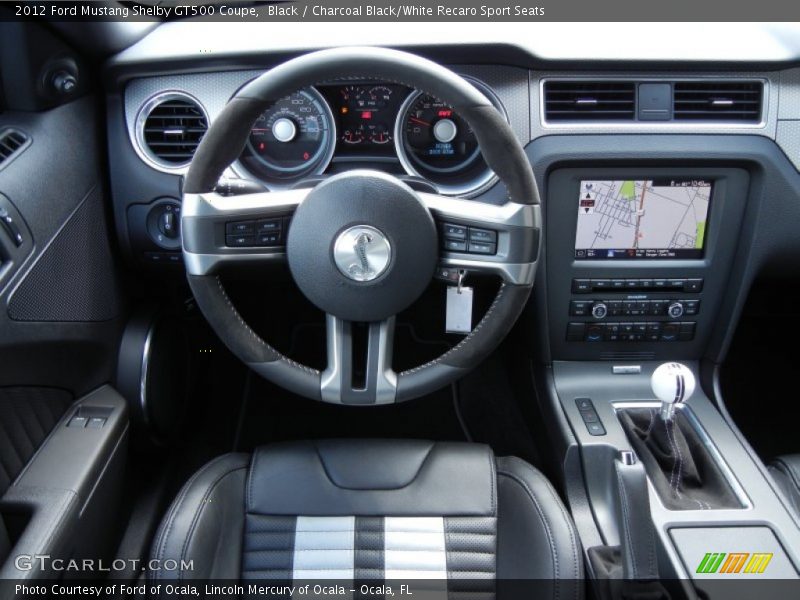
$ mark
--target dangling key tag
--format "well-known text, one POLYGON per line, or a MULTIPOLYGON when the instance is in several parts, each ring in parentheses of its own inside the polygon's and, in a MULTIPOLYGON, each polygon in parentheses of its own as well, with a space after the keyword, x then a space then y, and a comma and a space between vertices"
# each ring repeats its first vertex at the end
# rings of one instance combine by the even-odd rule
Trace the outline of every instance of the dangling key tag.
POLYGON ((446 292, 446 333, 466 334, 470 333, 472 329, 473 288, 463 286, 463 281, 465 274, 465 270, 459 270, 458 286, 448 286, 446 292))

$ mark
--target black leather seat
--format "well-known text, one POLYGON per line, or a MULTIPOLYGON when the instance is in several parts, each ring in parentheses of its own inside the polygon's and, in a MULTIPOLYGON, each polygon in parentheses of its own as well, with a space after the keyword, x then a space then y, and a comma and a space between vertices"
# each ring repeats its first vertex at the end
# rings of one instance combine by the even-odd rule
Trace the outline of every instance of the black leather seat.
POLYGON ((284 443, 261 448, 252 455, 228 454, 213 460, 192 477, 174 501, 154 540, 151 559, 193 561, 193 571, 151 571, 151 583, 167 583, 166 579, 276 579, 290 582, 302 579, 394 580, 447 579, 448 588, 476 593, 482 597, 518 595, 501 593, 505 581, 527 579, 549 588, 542 597, 583 598, 582 554, 572 520, 550 483, 534 468, 518 458, 496 458, 489 447, 479 444, 376 440, 328 440, 284 443))
POLYGON ((793 454, 781 456, 773 460, 768 467, 769 471, 797 514, 800 515, 800 454, 793 454))

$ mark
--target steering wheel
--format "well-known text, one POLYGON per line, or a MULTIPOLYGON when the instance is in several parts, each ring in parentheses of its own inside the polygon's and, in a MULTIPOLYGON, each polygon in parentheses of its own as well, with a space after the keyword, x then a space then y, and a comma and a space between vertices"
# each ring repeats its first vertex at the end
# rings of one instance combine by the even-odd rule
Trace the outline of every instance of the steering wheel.
POLYGON ((199 307, 221 340, 249 367, 277 385, 308 398, 339 404, 374 405, 411 400, 453 382, 481 362, 508 333, 527 301, 533 282, 540 238, 541 220, 538 194, 530 163, 504 118, 484 95, 457 74, 428 60, 390 49, 349 47, 306 54, 275 67, 241 88, 211 125, 198 148, 185 179, 181 221, 183 250, 189 283, 199 307), (352 170, 327 178, 312 187, 225 197, 213 191, 224 170, 240 155, 258 115, 276 101, 312 84, 349 79, 369 79, 402 84, 425 92, 451 105, 472 127, 486 162, 507 188, 508 200, 502 205, 415 191, 397 178, 378 171, 352 170), (300 291, 326 314, 327 367, 323 372, 291 360, 266 343, 243 319, 230 300, 218 274, 227 266, 249 267, 256 277, 262 264, 285 260, 300 291), (491 306, 469 335, 435 360, 398 374, 391 369, 395 316, 419 298, 439 269, 489 273, 502 277, 502 284, 491 306), (226 223, 239 220, 292 216, 285 249, 226 247, 226 223), (445 222, 497 231, 496 255, 440 251, 436 224, 445 222), (369 323, 365 382, 353 383, 352 322, 369 323))

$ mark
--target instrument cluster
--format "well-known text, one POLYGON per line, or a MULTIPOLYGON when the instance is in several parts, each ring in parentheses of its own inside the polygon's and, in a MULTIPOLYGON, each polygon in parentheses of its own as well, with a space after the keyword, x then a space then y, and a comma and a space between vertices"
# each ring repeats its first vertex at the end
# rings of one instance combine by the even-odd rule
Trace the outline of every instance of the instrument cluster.
MULTIPOLYGON (((311 87, 300 90, 276 102, 258 118, 251 131, 238 164, 250 175, 265 182, 271 188, 288 188, 305 178, 324 175, 349 163, 357 163, 361 166, 377 163, 383 168, 394 165, 399 173, 425 178, 446 194, 474 195, 494 184, 496 177, 483 160, 476 138, 469 124, 447 104, 431 96, 402 85, 377 82, 357 82, 311 87)), ((504 108, 494 94, 480 82, 469 80, 486 95, 505 116, 504 108)))

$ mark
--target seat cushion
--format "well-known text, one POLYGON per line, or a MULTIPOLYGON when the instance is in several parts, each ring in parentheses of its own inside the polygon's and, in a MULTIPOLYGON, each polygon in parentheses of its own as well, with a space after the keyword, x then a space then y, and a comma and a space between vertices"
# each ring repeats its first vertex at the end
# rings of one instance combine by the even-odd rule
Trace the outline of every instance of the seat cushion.
MULTIPOLYGON (((258 449, 251 458, 240 454, 222 456, 205 467, 186 484, 166 516, 153 545, 152 559, 194 562, 192 571, 152 571, 150 579, 269 579, 289 582, 306 579, 384 580, 446 579, 448 589, 483 597, 495 596, 497 578, 582 581, 581 553, 571 519, 553 488, 537 470, 519 459, 496 459, 489 447, 476 444, 401 440, 331 440, 282 443, 258 449)), ((554 588, 552 596, 575 597, 582 595, 581 584, 575 584, 568 595, 554 588)))
POLYGON ((799 516, 800 514, 800 454, 793 454, 781 456, 773 460, 768 467, 770 473, 789 501, 790 505, 799 516))

